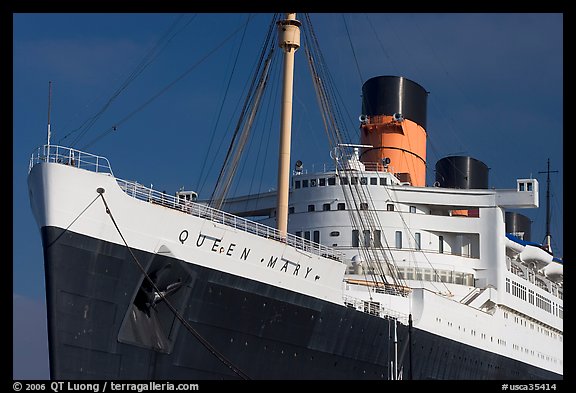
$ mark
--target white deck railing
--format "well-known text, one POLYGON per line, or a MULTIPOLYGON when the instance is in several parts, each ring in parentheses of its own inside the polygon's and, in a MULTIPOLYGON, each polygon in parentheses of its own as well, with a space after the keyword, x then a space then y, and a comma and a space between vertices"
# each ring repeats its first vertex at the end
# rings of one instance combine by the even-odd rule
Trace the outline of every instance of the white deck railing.
MULTIPOLYGON (((278 230, 210 207, 206 205, 180 199, 175 196, 151 189, 133 181, 128 181, 116 178, 117 183, 127 195, 139 200, 177 210, 198 217, 229 226, 236 229, 254 234, 262 237, 279 241, 301 250, 340 261, 342 253, 333 249, 288 233, 283 239, 278 230)), ((29 172, 35 164, 48 162, 58 163, 100 173, 108 173, 113 176, 112 170, 108 160, 103 157, 94 155, 69 148, 53 145, 45 145, 36 149, 30 160, 29 172)))
POLYGON ((108 160, 103 157, 87 153, 71 148, 54 145, 45 145, 37 148, 32 154, 29 165, 29 172, 35 164, 48 162, 57 163, 68 165, 98 173, 108 173, 113 175, 111 167, 108 160))

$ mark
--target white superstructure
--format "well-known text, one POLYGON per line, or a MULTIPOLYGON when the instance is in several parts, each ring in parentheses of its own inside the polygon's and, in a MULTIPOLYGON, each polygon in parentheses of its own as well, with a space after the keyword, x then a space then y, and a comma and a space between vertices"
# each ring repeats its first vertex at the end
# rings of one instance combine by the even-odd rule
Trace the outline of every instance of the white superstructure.
MULTIPOLYGON (((455 189, 436 187, 416 187, 403 184, 389 171, 368 171, 353 154, 346 168, 360 168, 343 171, 329 170, 309 174, 301 167, 293 173, 289 210, 289 232, 341 251, 348 266, 343 285, 345 302, 363 311, 399 317, 405 324, 411 312, 415 327, 461 342, 535 365, 562 374, 563 333, 562 265, 540 248, 520 244, 506 237, 504 214, 506 209, 537 208, 539 203, 539 183, 533 178, 518 178, 513 189, 455 189), (411 289, 406 298, 373 282, 374 269, 362 258, 361 247, 381 248, 396 268, 403 285, 411 289), (351 201, 344 186, 363 187, 371 202, 359 208, 376 211, 380 226, 371 230, 354 228, 350 216, 351 210, 359 207, 346 205, 351 201)), ((223 209, 239 214, 270 215, 263 222, 272 225, 274 221, 273 193, 230 199, 223 209)))

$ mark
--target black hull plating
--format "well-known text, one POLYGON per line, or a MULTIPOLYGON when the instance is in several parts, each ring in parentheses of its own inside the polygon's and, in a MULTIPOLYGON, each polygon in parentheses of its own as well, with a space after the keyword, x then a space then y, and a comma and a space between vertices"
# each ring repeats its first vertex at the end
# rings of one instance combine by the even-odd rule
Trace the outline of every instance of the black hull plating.
MULTIPOLYGON (((42 228, 45 261, 51 377, 55 379, 132 379, 157 380, 238 379, 237 375, 199 342, 161 301, 151 308, 144 278, 127 248, 56 228, 42 228)), ((387 379, 394 349, 391 337, 393 322, 304 295, 163 256, 132 250, 148 273, 157 276, 159 287, 178 282, 179 288, 167 297, 196 331, 220 353, 251 379, 387 379)), ((416 329, 412 331, 412 360, 408 359, 408 329, 398 323, 398 355, 404 378, 431 379, 561 379, 560 375, 416 329)))

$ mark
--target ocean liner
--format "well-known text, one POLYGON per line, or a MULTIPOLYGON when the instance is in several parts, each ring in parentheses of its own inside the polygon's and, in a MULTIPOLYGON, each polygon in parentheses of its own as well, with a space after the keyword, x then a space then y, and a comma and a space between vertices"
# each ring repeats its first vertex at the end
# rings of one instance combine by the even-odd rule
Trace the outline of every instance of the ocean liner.
MULTIPOLYGON (((369 78, 362 87, 362 110, 359 141, 342 141, 329 111, 324 120, 334 137, 328 151, 332 164, 321 171, 309 171, 301 161, 290 164, 290 135, 293 58, 300 45, 300 23, 292 13, 278 22, 278 43, 284 55, 283 102, 277 191, 225 199, 226 185, 208 201, 200 201, 196 192, 179 190, 173 196, 115 176, 107 158, 49 142, 32 153, 28 179, 30 204, 42 236, 47 296, 50 369, 52 379, 188 379, 562 379, 563 373, 563 263, 551 253, 550 245, 531 242, 529 219, 513 210, 539 207, 539 182, 531 177, 516 178, 509 189, 488 189, 488 166, 469 156, 447 156, 436 163, 436 183, 426 186, 426 89, 401 75, 369 78)), ((316 68, 311 67, 321 105, 331 102, 316 68)), ((265 80, 263 75, 253 91, 256 103, 265 80)))

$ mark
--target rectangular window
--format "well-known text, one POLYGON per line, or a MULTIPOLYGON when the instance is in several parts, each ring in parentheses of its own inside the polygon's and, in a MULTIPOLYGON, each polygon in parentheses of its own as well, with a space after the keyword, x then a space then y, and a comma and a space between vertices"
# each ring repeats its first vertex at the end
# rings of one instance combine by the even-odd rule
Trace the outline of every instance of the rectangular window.
POLYGON ((302 237, 302 232, 300 231, 296 231, 295 234, 297 237, 302 237))
POLYGON ((315 210, 315 205, 311 204, 312 205, 308 205, 308 212, 314 212, 315 210))
POLYGON ((358 177, 353 176, 352 178, 351 176, 351 185, 357 185, 358 183, 358 177))
POLYGON ((374 230, 374 247, 382 247, 381 236, 381 230, 374 230))
POLYGON ((371 241, 371 235, 370 230, 364 230, 363 233, 364 242, 363 242, 365 247, 370 247, 371 241))
POLYGON ((368 210, 368 203, 365 202, 361 202, 360 205, 360 210, 368 210))
POLYGON ((337 210, 345 210, 345 203, 338 203, 337 206, 337 210))
POLYGON ((532 182, 528 182, 527 185, 527 191, 532 191, 532 182))
POLYGON ((415 235, 415 246, 416 250, 421 250, 421 233, 416 232, 415 235))
POLYGON ((443 236, 439 236, 439 253, 443 253, 444 251, 444 241, 443 236))
POLYGON ((308 186, 308 181, 309 183, 308 179, 304 179, 306 180, 302 180, 302 186, 303 188, 307 188, 308 186))
POLYGON ((326 178, 320 178, 319 181, 319 186, 326 186, 326 178))
POLYGON ((320 231, 316 230, 314 231, 313 232, 313 241, 316 243, 320 243, 320 231))
POLYGON ((289 207, 288 213, 290 214, 294 214, 295 210, 294 206, 290 206, 292 207, 289 207))
POLYGON ((352 247, 359 247, 359 231, 357 230, 352 230, 352 247))
POLYGON ((296 180, 295 183, 295 189, 299 189, 301 184, 300 180, 296 180))
POLYGON ((380 177, 380 185, 387 185, 387 179, 386 177, 382 177, 381 179, 380 177))
POLYGON ((373 177, 371 178, 370 179, 370 185, 377 185, 378 183, 378 178, 373 177))
POLYGON ((310 231, 305 231, 304 233, 304 237, 306 240, 310 240, 310 231))
POLYGON ((329 211, 331 210, 331 206, 330 203, 326 203, 324 204, 323 205, 323 211, 329 211))
POLYGON ((396 231, 395 234, 395 246, 397 249, 401 249, 402 247, 402 232, 400 231, 396 231))
POLYGON ((394 205, 392 204, 387 204, 387 211, 394 211, 394 205))
POLYGON ((336 184, 336 179, 335 177, 331 177, 329 178, 328 179, 328 185, 333 186, 336 184))
POLYGON ((410 206, 409 208, 409 212, 412 213, 416 213, 416 207, 414 206, 410 206))
POLYGON ((348 185, 349 183, 348 178, 346 177, 341 177, 340 180, 340 184, 343 185, 348 185))

